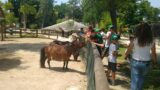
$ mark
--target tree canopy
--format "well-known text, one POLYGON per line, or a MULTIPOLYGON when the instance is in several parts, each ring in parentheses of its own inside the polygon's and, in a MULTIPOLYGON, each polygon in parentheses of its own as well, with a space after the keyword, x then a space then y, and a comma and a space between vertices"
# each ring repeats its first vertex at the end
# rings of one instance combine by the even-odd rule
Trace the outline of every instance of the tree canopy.
POLYGON ((19 23, 21 27, 28 28, 32 27, 35 28, 40 28, 51 25, 56 23, 61 22, 67 19, 74 19, 74 20, 94 25, 95 26, 104 27, 104 29, 107 25, 112 24, 119 27, 121 25, 132 25, 136 24, 140 21, 143 20, 152 22, 156 22, 160 21, 160 9, 158 8, 152 7, 149 1, 147 0, 125 0, 125 3, 124 0, 70 0, 66 3, 59 4, 55 4, 55 0, 8 0, 8 2, 4 3, 0 2, 0 4, 5 12, 6 20, 8 24, 15 23, 19 23))

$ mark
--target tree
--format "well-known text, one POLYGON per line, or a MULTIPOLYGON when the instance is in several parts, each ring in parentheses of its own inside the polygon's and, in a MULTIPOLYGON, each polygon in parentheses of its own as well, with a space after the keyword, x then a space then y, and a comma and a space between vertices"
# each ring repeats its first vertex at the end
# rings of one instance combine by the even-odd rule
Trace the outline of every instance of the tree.
POLYGON ((30 15, 31 13, 31 15, 36 13, 36 10, 33 6, 26 4, 22 5, 20 8, 20 12, 23 13, 23 24, 24 28, 26 28, 27 16, 28 15, 30 15))
POLYGON ((3 11, 1 7, 0 8, 0 29, 1 37, 1 41, 5 40, 4 39, 4 28, 5 26, 4 27, 5 23, 4 25, 5 19, 4 21, 5 16, 3 11))
POLYGON ((5 11, 4 15, 5 13, 5 18, 6 24, 7 24, 11 27, 12 24, 17 22, 17 18, 15 17, 14 13, 9 10, 13 9, 13 7, 12 3, 8 2, 4 4, 3 7, 5 11))
POLYGON ((137 2, 136 0, 127 0, 124 2, 123 1, 124 0, 117 0, 117 4, 115 5, 117 5, 116 9, 117 7, 118 16, 123 24, 135 24, 139 22, 140 18, 137 12, 138 8, 136 1, 137 2), (122 2, 124 3, 122 3, 120 2, 122 2))
POLYGON ((54 23, 55 23, 54 13, 53 8, 54 4, 54 0, 39 0, 40 4, 39 9, 37 14, 37 18, 40 20, 41 24, 41 28, 44 28, 42 27, 50 25, 54 23))
POLYGON ((68 10, 67 14, 69 18, 71 18, 75 19, 79 21, 81 21, 82 17, 83 13, 82 15, 82 10, 80 6, 80 1, 78 0, 69 0, 68 3, 68 8, 67 12, 68 10))
POLYGON ((159 18, 158 20, 160 13, 160 9, 152 7, 150 4, 151 3, 145 0, 142 0, 138 5, 139 10, 138 14, 141 16, 141 20, 144 19, 146 19, 148 21, 159 21, 159 18))
POLYGON ((58 20, 56 21, 62 21, 67 19, 70 18, 74 19, 78 21, 82 21, 83 11, 82 13, 82 8, 81 8, 79 0, 69 0, 67 3, 63 3, 59 5, 56 5, 54 8, 55 11, 57 15, 58 20))
POLYGON ((108 3, 104 0, 99 0, 101 1, 97 0, 82 0, 82 2, 80 3, 82 3, 83 17, 84 21, 87 22, 88 22, 94 26, 101 20, 101 15, 102 17, 103 12, 107 11, 106 8, 106 3, 108 3))
POLYGON ((117 15, 116 10, 117 12, 116 7, 116 0, 107 0, 109 8, 110 15, 111 17, 112 23, 117 29, 117 15))

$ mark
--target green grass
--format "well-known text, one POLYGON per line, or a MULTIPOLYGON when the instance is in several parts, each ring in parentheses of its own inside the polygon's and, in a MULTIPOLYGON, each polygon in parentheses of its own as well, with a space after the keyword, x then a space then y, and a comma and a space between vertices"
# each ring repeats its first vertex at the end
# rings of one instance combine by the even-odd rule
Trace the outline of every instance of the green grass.
POLYGON ((126 48, 121 45, 120 45, 119 49, 118 53, 119 51, 118 59, 117 57, 117 62, 120 63, 125 62, 124 56, 126 48))

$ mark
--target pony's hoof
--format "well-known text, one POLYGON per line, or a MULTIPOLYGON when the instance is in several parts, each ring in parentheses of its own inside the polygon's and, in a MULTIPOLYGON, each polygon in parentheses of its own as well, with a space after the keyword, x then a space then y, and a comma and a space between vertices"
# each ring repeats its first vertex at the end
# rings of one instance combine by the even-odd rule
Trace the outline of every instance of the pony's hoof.
POLYGON ((41 66, 40 68, 45 68, 45 66, 41 66))

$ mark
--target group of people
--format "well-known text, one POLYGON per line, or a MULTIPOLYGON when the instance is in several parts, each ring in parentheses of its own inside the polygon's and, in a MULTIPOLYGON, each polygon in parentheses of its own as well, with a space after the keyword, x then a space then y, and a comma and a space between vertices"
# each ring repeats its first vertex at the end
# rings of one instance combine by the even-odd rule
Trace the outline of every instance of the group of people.
POLYGON ((101 58, 102 60, 104 56, 108 56, 108 75, 107 73, 108 79, 111 74, 111 79, 108 80, 111 81, 112 85, 116 84, 115 83, 116 65, 118 52, 118 48, 119 46, 118 41, 120 38, 120 36, 116 33, 115 28, 115 26, 114 25, 110 25, 108 28, 107 34, 106 32, 105 34, 105 29, 101 28, 103 29, 99 29, 97 28, 93 29, 93 27, 89 26, 86 32, 85 33, 84 37, 86 38, 90 38, 89 39, 92 43, 96 45, 98 51, 101 58))
MULTIPOLYGON (((155 66, 157 63, 157 59, 156 52, 155 41, 153 37, 150 25, 146 23, 141 23, 137 25, 135 29, 134 38, 133 36, 129 38, 130 42, 127 46, 127 50, 126 50, 124 58, 127 59, 128 57, 130 61, 131 71, 131 90, 142 90, 143 88, 143 87, 145 76, 149 70, 151 66, 151 61, 155 66)), ((112 24, 109 28, 108 32, 105 35, 104 30, 105 29, 97 30, 99 29, 94 29, 90 26, 86 32, 85 33, 85 37, 89 38, 92 43, 96 45, 98 50, 100 54, 100 56, 102 59, 107 51, 108 53, 108 72, 107 74, 108 78, 112 85, 115 85, 116 67, 117 62, 118 50, 119 45, 118 40, 120 39, 119 35, 117 35, 115 31, 115 28, 112 24), (110 75, 111 73, 111 77, 110 79, 110 75)))

